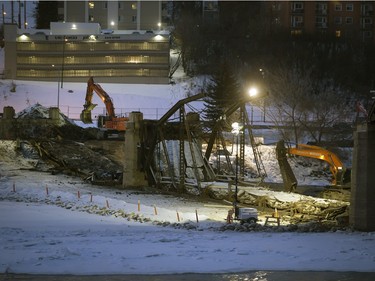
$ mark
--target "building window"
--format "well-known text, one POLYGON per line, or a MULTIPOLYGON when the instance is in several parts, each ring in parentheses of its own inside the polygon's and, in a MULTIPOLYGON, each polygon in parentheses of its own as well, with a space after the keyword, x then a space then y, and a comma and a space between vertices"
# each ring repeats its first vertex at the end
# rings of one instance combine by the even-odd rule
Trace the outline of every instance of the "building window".
POLYGON ((316 17, 316 27, 321 28, 327 28, 327 17, 316 17))
POLYGON ((327 14, 327 4, 325 3, 317 3, 316 5, 316 9, 317 13, 322 14, 327 14))
POLYGON ((294 2, 296 3, 292 3, 292 10, 295 12, 303 12, 303 7, 304 7, 302 2, 294 2))
POLYGON ((335 9, 334 7, 335 11, 342 11, 342 4, 335 4, 335 9))
POLYGON ((303 25, 303 17, 301 16, 293 16, 292 19, 292 27, 302 27, 303 25))
POLYGON ((346 11, 352 12, 354 8, 353 9, 353 5, 351 2, 350 4, 346 4, 346 11))
POLYGON ((272 21, 273 24, 276 25, 280 25, 281 23, 280 17, 274 17, 272 21))
POLYGON ((342 37, 341 36, 341 31, 340 30, 336 30, 335 32, 335 36, 338 38, 342 37))
POLYGON ((94 16, 90 15, 89 16, 89 21, 92 22, 94 21, 94 16))
POLYGON ((281 9, 281 3, 277 2, 274 2, 272 5, 272 10, 275 11, 280 11, 281 9))
POLYGON ((363 20, 363 24, 366 25, 371 25, 373 23, 373 19, 371 18, 364 18, 363 20))
POLYGON ((123 3, 122 2, 118 2, 118 9, 123 9, 123 3))
POLYGON ((118 22, 124 22, 124 16, 120 15, 118 17, 118 22))
POLYGON ((342 17, 335 17, 334 19, 334 23, 337 25, 341 25, 342 23, 342 17))
POLYGON ((108 4, 107 1, 104 1, 103 4, 103 9, 107 9, 108 8, 108 4))
POLYGON ((372 38, 373 36, 373 35, 372 31, 364 31, 363 35, 364 35, 365 38, 372 38))
POLYGON ((95 5, 95 3, 93 2, 89 2, 88 4, 90 9, 94 9, 95 5))
POLYGON ((291 31, 291 35, 297 36, 302 34, 302 30, 298 29, 297 30, 293 30, 291 31))
POLYGON ((137 17, 138 16, 134 15, 132 17, 132 23, 136 23, 137 21, 137 17))
POLYGON ((346 17, 346 24, 353 24, 353 18, 351 17, 346 17))
POLYGON ((137 8, 137 3, 132 3, 131 5, 131 9, 134 10, 138 9, 137 8))
POLYGON ((218 1, 204 1, 203 4, 204 5, 203 8, 204 11, 217 11, 218 9, 218 1))
POLYGON ((373 11, 373 5, 369 4, 364 4, 366 5, 362 5, 361 10, 362 8, 362 14, 365 16, 372 16, 374 14, 373 11))

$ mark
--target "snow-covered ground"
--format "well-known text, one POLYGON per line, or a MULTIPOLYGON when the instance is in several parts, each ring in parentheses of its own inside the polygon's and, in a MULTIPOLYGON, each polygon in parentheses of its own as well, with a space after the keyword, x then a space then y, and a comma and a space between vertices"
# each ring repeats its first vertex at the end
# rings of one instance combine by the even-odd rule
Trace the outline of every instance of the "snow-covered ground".
MULTIPOLYGON (((79 274, 119 274, 140 273, 144 274, 196 272, 235 272, 266 269, 271 270, 354 271, 375 272, 375 233, 350 232, 311 233, 239 232, 218 230, 225 222, 228 206, 219 204, 198 202, 186 199, 140 192, 96 187, 83 183, 80 179, 63 175, 53 175, 32 170, 33 160, 19 157, 13 148, 14 143, 1 142, 0 150, 0 273, 79 274)), ((200 88, 196 85, 205 81, 178 78, 175 85, 136 85, 100 84, 113 98, 116 108, 143 110, 151 108, 154 115, 160 116, 186 94, 194 94, 200 88)), ((0 112, 4 106, 13 106, 17 112, 36 103, 48 106, 57 106, 57 83, 1 80, 0 85, 0 112)), ((62 112, 73 119, 81 111, 86 91, 86 83, 64 83, 63 89, 59 89, 59 102, 62 112)), ((261 148, 269 182, 281 182, 272 145, 261 148)), ((328 178, 319 179, 308 177, 308 168, 297 170, 296 175, 306 184, 324 185, 330 183, 328 178)), ((93 101, 100 105, 100 100, 93 101)))
MULTIPOLYGON (((136 274, 177 273, 194 272, 198 273, 217 272, 238 272, 250 270, 277 270, 350 271, 375 272, 375 233, 349 232, 310 233, 282 232, 246 232, 220 231, 220 226, 225 224, 225 217, 229 207, 221 204, 196 202, 188 199, 101 187, 96 187, 83 183, 79 179, 61 175, 55 175, 29 170, 33 163, 29 163, 12 152, 12 143, 5 143, 0 148, 1 161, 0 166, 0 272, 46 274, 136 274)), ((284 193, 291 201, 295 195, 284 193)))

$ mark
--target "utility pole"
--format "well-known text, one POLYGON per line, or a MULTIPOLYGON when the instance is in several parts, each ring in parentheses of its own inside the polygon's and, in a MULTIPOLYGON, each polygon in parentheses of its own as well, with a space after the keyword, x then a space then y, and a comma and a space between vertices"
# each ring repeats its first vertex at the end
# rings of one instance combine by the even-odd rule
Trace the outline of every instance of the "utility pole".
POLYGON ((21 28, 21 2, 22 1, 18 0, 18 28, 21 28))
POLYGON ((14 4, 13 0, 11 2, 11 23, 14 24, 14 4))
POLYGON ((27 1, 25 0, 23 6, 24 4, 24 28, 26 29, 28 24, 27 21, 26 5, 27 1))
POLYGON ((5 22, 5 12, 4 3, 2 3, 2 14, 3 26, 5 22))

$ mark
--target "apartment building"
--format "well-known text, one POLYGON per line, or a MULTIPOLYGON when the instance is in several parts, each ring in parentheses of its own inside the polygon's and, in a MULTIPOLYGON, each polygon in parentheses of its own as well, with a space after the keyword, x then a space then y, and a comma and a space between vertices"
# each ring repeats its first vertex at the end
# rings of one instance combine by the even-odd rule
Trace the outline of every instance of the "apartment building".
POLYGON ((116 0, 106 1, 91 1, 87 0, 75 1, 69 1, 65 0, 59 2, 58 12, 59 16, 59 21, 72 22, 81 22, 88 23, 90 22, 99 23, 102 29, 115 30, 156 30, 165 29, 169 24, 169 19, 170 19, 167 1, 142 1, 138 0, 130 1, 120 1, 116 0))
POLYGON ((338 38, 359 40, 363 42, 371 42, 375 43, 375 27, 374 23, 375 19, 374 13, 375 5, 375 1, 266 1, 265 4, 268 14, 271 18, 271 24, 272 28, 282 28, 290 31, 292 35, 309 34, 323 34, 332 37, 338 38))

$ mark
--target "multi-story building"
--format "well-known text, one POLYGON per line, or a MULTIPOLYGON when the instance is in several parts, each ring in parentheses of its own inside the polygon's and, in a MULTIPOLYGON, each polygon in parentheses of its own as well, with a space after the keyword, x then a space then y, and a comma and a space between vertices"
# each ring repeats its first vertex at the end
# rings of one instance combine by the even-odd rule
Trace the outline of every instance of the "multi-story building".
POLYGON ((265 3, 268 13, 271 18, 272 28, 282 28, 290 31, 292 35, 307 34, 324 34, 328 36, 338 38, 360 40, 364 42, 371 41, 375 43, 375 18, 374 14, 375 6, 375 1, 335 1, 330 0, 326 1, 266 1, 265 3))
POLYGON ((76 82, 86 82, 91 75, 102 82, 127 83, 162 84, 169 83, 170 49, 170 43, 169 34, 164 32, 157 33, 144 31, 134 32, 117 30, 110 33, 103 31, 97 23, 65 23, 57 22, 51 24, 51 30, 21 30, 14 24, 5 25, 4 31, 5 41, 4 78, 8 79, 29 80, 54 81, 58 80, 76 82))
POLYGON ((108 1, 91 1, 87 0, 75 1, 66 1, 59 1, 58 16, 59 14, 59 21, 72 22, 82 22, 86 23, 91 22, 99 23, 102 29, 125 30, 152 30, 165 29, 169 23, 169 13, 167 1, 142 1, 138 0, 130 1, 129 0, 125 1, 114 0, 108 1))
POLYGON ((169 83, 169 63, 170 41, 167 29, 168 17, 167 1, 120 1, 116 0, 106 1, 90 1, 86 0, 70 1, 64 1, 58 1, 58 8, 59 22, 51 23, 50 30, 21 29, 14 24, 5 25, 5 48, 4 75, 5 79, 38 80, 46 81, 59 79, 66 81, 73 81, 86 82, 89 77, 93 76, 103 82, 138 83, 169 83))

